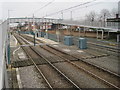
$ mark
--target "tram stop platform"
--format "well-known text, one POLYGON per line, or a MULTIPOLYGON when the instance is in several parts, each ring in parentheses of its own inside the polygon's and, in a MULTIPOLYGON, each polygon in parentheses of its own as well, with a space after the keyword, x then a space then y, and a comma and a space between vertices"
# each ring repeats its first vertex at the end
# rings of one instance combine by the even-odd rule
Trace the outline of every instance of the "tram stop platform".
MULTIPOLYGON (((41 84, 43 81, 42 77, 39 76, 37 72, 35 72, 35 67, 33 65, 25 66, 24 67, 24 63, 28 61, 29 59, 28 57, 22 49, 19 44, 16 38, 12 35, 10 37, 10 42, 11 58, 10 57, 12 65, 13 63, 16 64, 17 62, 21 62, 21 67, 14 67, 8 68, 7 73, 8 71, 8 79, 10 88, 37 88, 44 88, 47 87, 43 84, 41 84), (32 79, 29 79, 30 78, 32 79)), ((110 70, 117 73, 119 68, 118 67, 118 63, 117 58, 115 62, 114 59, 116 58, 111 58, 111 56, 105 53, 100 52, 93 50, 89 48, 84 50, 80 50, 79 48, 74 45, 71 46, 67 46, 61 43, 53 41, 53 40, 48 39, 40 37, 36 37, 36 39, 38 39, 42 41, 46 44, 47 44, 51 47, 53 47, 61 51, 71 55, 77 58, 79 58, 79 60, 83 60, 87 62, 93 63, 99 66, 110 70)), ((25 34, 23 34, 29 37, 33 37, 33 35, 25 34)))

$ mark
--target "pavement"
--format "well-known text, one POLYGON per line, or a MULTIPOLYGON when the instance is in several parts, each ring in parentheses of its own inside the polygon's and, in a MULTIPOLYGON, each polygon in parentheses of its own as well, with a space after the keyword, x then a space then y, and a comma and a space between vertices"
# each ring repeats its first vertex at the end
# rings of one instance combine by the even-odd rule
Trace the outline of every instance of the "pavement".
POLYGON ((10 35, 10 47, 17 47, 18 43, 18 42, 14 36, 12 35, 10 35))
MULTIPOLYGON (((45 42, 43 43, 50 44, 60 44, 58 42, 52 41, 52 40, 41 37, 35 37, 35 38, 40 40, 43 41, 45 42)), ((25 34, 28 36, 33 37, 33 35, 25 34)))

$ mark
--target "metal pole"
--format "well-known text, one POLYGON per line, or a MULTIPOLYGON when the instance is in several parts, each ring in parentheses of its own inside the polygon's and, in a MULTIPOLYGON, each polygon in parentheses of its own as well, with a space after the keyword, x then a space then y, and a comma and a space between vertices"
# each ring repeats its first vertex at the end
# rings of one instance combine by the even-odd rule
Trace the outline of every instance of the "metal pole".
POLYGON ((63 12, 61 12, 62 16, 62 20, 63 18, 63 12))
POLYGON ((84 36, 85 38, 85 34, 86 30, 85 32, 85 27, 83 27, 84 31, 84 36))
POLYGON ((72 36, 72 33, 71 35, 72 31, 72 24, 70 27, 70 36, 72 36))
POLYGON ((119 43, 120 41, 120 35, 117 35, 117 43, 119 43))
MULTIPOLYGON (((33 16, 33 30, 35 31, 35 22, 34 13, 33 16)), ((35 45, 35 32, 34 33, 34 47, 35 45)))
POLYGON ((10 10, 8 10, 8 43, 7 52, 8 56, 7 54, 8 60, 8 64, 10 64, 10 25, 9 27, 10 23, 9 25, 10 21, 10 10))
POLYGON ((98 29, 97 31, 97 40, 98 38, 98 29))
POLYGON ((102 29, 102 39, 101 37, 102 41, 104 37, 104 31, 102 29))
POLYGON ((109 38, 109 29, 108 31, 108 40, 109 38))
POLYGON ((72 20, 72 10, 71 12, 71 22, 72 20))
POLYGON ((57 33, 58 43, 59 41, 59 19, 58 21, 57 29, 57 33))
POLYGON ((105 18, 106 20, 106 14, 104 14, 104 27, 106 27, 105 18))
POLYGON ((35 45, 35 32, 34 34, 34 47, 35 45))
POLYGON ((69 34, 69 30, 68 29, 69 29, 67 24, 67 35, 69 34))
POLYGON ((79 30, 79 38, 80 36, 80 27, 78 28, 79 30))

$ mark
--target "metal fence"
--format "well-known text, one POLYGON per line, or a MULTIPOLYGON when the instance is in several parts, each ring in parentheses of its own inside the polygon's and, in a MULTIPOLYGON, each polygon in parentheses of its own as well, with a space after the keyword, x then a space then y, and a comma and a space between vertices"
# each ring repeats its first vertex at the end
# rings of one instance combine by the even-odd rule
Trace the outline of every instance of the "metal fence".
POLYGON ((6 66, 5 57, 5 53, 7 49, 6 50, 7 44, 7 38, 8 36, 7 31, 8 25, 7 24, 7 20, 5 21, 4 22, 0 24, 0 90, 3 88, 8 88, 7 77, 6 68, 5 64, 6 66))
MULTIPOLYGON (((73 45, 74 45, 78 47, 79 42, 79 38, 86 38, 88 40, 86 41, 99 43, 107 44, 111 43, 112 44, 118 44, 115 42, 106 41, 102 40, 99 40, 95 38, 89 38, 82 36, 78 37, 80 36, 72 36, 73 40, 73 45)), ((65 35, 60 35, 52 34, 48 33, 48 39, 58 42, 64 44, 64 39, 65 35)))
MULTIPOLYGON (((52 34, 48 33, 48 39, 58 42, 64 44, 64 39, 65 35, 60 35, 52 34)), ((73 40, 73 45, 74 45, 78 46, 79 38, 80 37, 76 37, 72 36, 73 40)))

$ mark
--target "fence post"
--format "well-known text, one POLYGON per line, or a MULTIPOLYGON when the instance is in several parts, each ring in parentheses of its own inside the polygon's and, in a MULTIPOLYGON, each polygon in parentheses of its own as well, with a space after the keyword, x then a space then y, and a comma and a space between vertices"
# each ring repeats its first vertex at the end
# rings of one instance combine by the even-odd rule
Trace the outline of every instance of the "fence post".
POLYGON ((117 35, 117 43, 119 43, 120 41, 120 35, 117 35))

